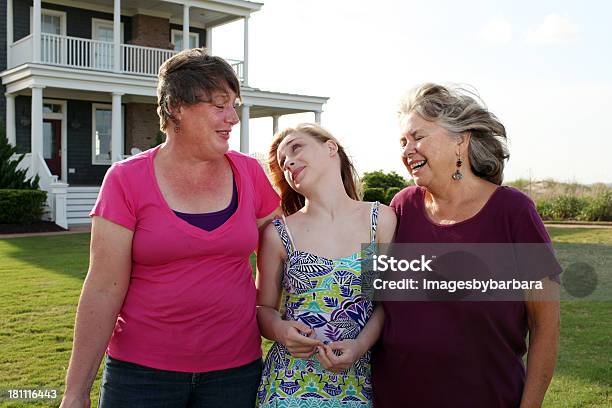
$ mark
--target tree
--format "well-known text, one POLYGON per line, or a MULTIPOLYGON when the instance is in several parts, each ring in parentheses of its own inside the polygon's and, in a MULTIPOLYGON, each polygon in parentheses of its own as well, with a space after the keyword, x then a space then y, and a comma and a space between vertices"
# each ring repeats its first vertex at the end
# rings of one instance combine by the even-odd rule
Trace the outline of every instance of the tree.
POLYGON ((385 190, 381 188, 366 188, 365 190, 364 188, 363 200, 369 202, 378 201, 384 204, 388 204, 387 200, 386 199, 385 190))
POLYGON ((363 173, 362 181, 362 185, 364 193, 364 201, 379 201, 384 204, 388 205, 395 194, 407 186, 414 183, 411 181, 407 181, 401 176, 395 172, 386 173, 381 170, 363 173))
POLYGON ((24 158, 25 154, 18 155, 16 147, 11 146, 6 137, 4 124, 0 123, 0 189, 30 189, 35 190, 39 189, 39 177, 37 176, 32 179, 27 179, 27 169, 18 169, 18 166, 24 158), (13 158, 14 154, 18 157, 13 158))
POLYGON ((410 184, 400 175, 393 171, 389 173, 384 173, 381 169, 376 171, 370 172, 365 172, 362 178, 363 188, 381 188, 386 191, 388 188, 395 187, 402 189, 410 184))

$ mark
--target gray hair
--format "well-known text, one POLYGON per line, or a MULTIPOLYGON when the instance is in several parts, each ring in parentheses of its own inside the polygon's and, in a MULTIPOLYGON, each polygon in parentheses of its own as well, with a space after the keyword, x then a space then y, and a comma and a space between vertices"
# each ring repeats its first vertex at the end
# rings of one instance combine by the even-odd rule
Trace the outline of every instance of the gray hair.
POLYGON ((411 90, 401 101, 398 114, 402 116, 415 111, 424 119, 435 123, 452 133, 459 134, 467 132, 471 134, 468 153, 471 169, 475 175, 496 184, 501 185, 503 180, 504 160, 509 159, 509 153, 507 148, 505 127, 493 113, 489 112, 485 105, 475 92, 456 86, 444 86, 432 83, 427 83, 411 90))

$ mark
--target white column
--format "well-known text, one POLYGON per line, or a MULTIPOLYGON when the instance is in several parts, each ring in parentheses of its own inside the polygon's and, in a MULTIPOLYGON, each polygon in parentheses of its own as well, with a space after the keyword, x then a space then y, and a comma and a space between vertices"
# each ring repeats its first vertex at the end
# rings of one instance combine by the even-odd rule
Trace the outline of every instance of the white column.
POLYGON ((121 23, 120 19, 121 15, 121 0, 114 0, 113 25, 113 68, 115 72, 121 72, 121 46, 120 48, 121 40, 121 23))
POLYGON ((278 132, 279 120, 280 115, 274 115, 272 116, 273 122, 273 133, 274 135, 278 132))
POLYGON ((213 54, 212 50, 213 34, 213 28, 211 27, 206 29, 206 39, 205 46, 207 50, 208 54, 212 55, 213 54))
POLYGON ((190 5, 188 4, 184 4, 183 7, 183 50, 185 50, 189 48, 189 33, 190 21, 189 23, 190 15, 190 9, 189 11, 190 5))
POLYGON ((5 93, 6 101, 6 135, 9 145, 16 146, 16 133, 15 110, 15 94, 5 93))
POLYGON ((32 85, 31 112, 31 148, 33 173, 38 175, 39 167, 39 158, 43 158, 43 90, 44 86, 36 85, 32 85))
POLYGON ((7 15, 6 26, 7 30, 6 34, 7 46, 7 68, 12 68, 11 53, 11 47, 10 47, 13 42, 13 0, 7 0, 7 15))
POLYGON ((111 137, 111 158, 113 163, 123 159, 123 147, 124 143, 123 134, 122 119, 121 102, 123 93, 112 93, 112 114, 111 137))
POLYGON ((243 82, 242 80, 244 86, 248 86, 248 71, 249 49, 249 34, 248 26, 249 16, 244 17, 244 49, 243 72, 243 82))
POLYGON ((33 14, 32 19, 33 25, 32 29, 33 37, 33 62, 39 62, 41 58, 41 0, 34 0, 33 5, 33 14))
POLYGON ((249 127, 250 109, 250 105, 244 104, 243 103, 241 112, 240 129, 240 150, 242 153, 249 154, 249 127))
POLYGON ((315 123, 319 124, 320 126, 321 122, 321 111, 316 111, 314 112, 315 118, 315 123))

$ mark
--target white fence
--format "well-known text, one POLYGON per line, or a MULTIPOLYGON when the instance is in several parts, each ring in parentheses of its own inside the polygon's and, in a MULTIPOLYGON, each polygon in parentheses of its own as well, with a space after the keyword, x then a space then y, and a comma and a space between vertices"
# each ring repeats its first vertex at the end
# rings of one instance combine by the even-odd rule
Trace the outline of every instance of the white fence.
POLYGON ((68 224, 66 212, 66 197, 68 184, 59 181, 57 176, 52 175, 42 155, 34 155, 31 153, 26 153, 24 159, 19 163, 18 168, 27 170, 26 174, 28 178, 39 176, 39 185, 41 190, 47 191, 47 199, 45 205, 43 218, 52 220, 58 225, 67 230, 68 224))
MULTIPOLYGON (((63 66, 74 68, 96 70, 100 71, 115 72, 114 55, 114 43, 103 41, 45 33, 41 33, 40 62, 44 64, 63 66)), ((173 50, 163 49, 125 44, 121 44, 119 54, 121 59, 118 72, 132 74, 152 76, 157 76, 160 65, 177 52, 173 50)), ((10 46, 11 58, 11 68, 15 67, 34 60, 33 55, 33 36, 29 35, 15 42, 10 46)), ((238 78, 242 82, 244 65, 243 61, 227 59, 228 63, 232 66, 238 78)))
POLYGON ((122 63, 122 69, 125 72, 156 76, 158 74, 158 70, 161 64, 177 52, 173 50, 166 50, 148 47, 121 44, 122 63))
POLYGON ((32 55, 33 39, 33 35, 29 35, 24 37, 10 45, 11 60, 11 64, 10 68, 23 64, 31 60, 32 55))

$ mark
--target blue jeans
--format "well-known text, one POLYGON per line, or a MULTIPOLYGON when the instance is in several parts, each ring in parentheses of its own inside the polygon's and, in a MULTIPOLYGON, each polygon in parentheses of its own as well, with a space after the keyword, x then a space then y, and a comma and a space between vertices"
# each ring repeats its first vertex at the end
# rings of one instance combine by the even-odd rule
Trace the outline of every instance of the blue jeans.
POLYGON ((195 408, 199 407, 214 408, 218 407, 251 408, 255 405, 257 391, 261 377, 262 363, 261 359, 240 367, 216 371, 200 373, 190 373, 160 370, 118 360, 107 356, 104 369, 100 393, 99 408, 195 408))

